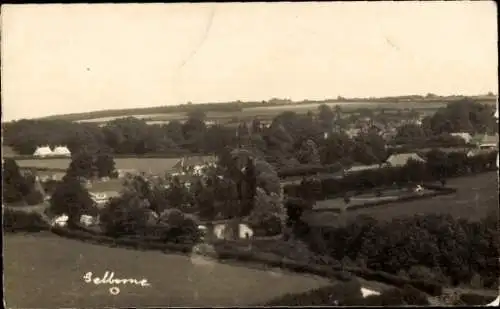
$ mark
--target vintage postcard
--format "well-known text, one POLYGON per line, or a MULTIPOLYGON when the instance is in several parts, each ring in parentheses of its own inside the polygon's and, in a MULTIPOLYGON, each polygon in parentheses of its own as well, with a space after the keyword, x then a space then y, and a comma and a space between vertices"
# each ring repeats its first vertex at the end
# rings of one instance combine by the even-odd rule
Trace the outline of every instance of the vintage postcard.
POLYGON ((263 306, 458 306, 499 304, 498 105, 497 7, 493 1, 389 2, 364 2, 115 4, 74 4, 2 5, 1 12, 2 190, 4 303, 7 308, 200 307, 263 306))

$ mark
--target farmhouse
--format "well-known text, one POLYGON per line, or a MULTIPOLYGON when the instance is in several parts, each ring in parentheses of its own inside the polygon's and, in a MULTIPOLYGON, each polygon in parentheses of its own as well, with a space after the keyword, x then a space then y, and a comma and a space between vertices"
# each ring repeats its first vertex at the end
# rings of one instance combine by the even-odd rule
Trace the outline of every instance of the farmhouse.
POLYGON ((50 156, 52 155, 52 151, 50 147, 48 146, 44 146, 40 147, 37 147, 37 148, 34 153, 33 156, 38 157, 45 157, 50 156))
POLYGON ((386 163, 390 165, 390 166, 399 167, 403 166, 407 164, 409 160, 414 160, 420 162, 425 162, 425 160, 416 153, 402 153, 398 154, 394 154, 389 157, 386 161, 386 163))
POLYGON ((53 154, 55 156, 71 156, 71 152, 69 150, 66 146, 58 146, 54 149, 53 154))

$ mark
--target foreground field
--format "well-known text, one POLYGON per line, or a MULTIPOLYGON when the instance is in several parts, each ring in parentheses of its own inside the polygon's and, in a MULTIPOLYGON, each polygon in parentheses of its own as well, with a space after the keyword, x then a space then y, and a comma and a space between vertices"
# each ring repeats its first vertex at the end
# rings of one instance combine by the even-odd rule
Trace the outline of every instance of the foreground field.
MULTIPOLYGON (((124 169, 122 170, 134 169, 140 171, 148 172, 153 171, 157 172, 162 170, 167 171, 171 170, 174 165, 181 159, 179 158, 114 158, 116 169, 124 169)), ((32 167, 54 169, 67 169, 71 161, 71 158, 60 158, 56 159, 34 159, 16 160, 17 164, 21 167, 32 167)))
POLYGON ((341 215, 325 212, 308 214, 305 219, 308 223, 318 226, 325 226, 336 225, 340 223, 354 218, 359 215, 368 215, 376 218, 380 220, 390 220, 397 217, 426 213, 449 214, 457 218, 462 218, 470 220, 476 220, 485 216, 490 212, 494 212, 498 213, 498 177, 496 172, 490 172, 474 176, 457 178, 449 180, 447 185, 457 189, 456 193, 437 197, 407 202, 396 202, 372 208, 354 210, 341 215))
POLYGON ((157 252, 148 252, 98 246, 57 237, 50 234, 38 235, 4 235, 4 249, 5 297, 6 307, 13 308, 43 307, 47 308, 66 307, 82 307, 179 306, 243 306, 266 302, 283 294, 301 292, 320 287, 331 283, 327 279, 306 275, 302 275, 230 265, 213 261, 207 262, 193 259, 183 255, 168 255, 157 252), (86 272, 92 272, 101 278, 106 270, 115 272, 115 278, 147 278, 151 287, 120 286, 121 293, 113 297, 109 292, 110 285, 92 285, 84 282, 83 277, 86 272))

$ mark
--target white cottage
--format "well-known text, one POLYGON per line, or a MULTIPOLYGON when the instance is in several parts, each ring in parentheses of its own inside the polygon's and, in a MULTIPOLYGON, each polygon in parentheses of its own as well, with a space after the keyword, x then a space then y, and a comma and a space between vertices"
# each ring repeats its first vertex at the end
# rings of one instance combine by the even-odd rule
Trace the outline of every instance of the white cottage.
POLYGON ((53 154, 51 148, 48 146, 41 146, 43 147, 38 147, 35 151, 33 155, 33 156, 38 157, 45 157, 50 156, 53 154))
POLYGON ((53 154, 53 155, 58 156, 71 156, 71 152, 69 150, 66 146, 58 146, 54 149, 53 154))
POLYGON ((232 224, 235 223, 230 220, 218 220, 212 222, 209 224, 203 224, 198 226, 198 229, 204 233, 207 236, 218 239, 230 239, 234 240, 235 236, 239 239, 250 239, 254 236, 254 232, 250 226, 245 223, 241 223, 236 226, 232 224), (236 228, 238 230, 233 230, 236 228))

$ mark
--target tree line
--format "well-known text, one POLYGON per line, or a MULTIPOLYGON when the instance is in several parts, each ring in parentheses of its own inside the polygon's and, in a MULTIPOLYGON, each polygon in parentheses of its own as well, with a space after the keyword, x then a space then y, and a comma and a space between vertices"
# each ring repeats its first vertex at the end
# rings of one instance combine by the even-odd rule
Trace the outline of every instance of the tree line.
POLYGON ((296 226, 295 234, 307 243, 314 252, 321 255, 326 255, 337 261, 341 261, 343 265, 379 270, 407 278, 437 282, 447 286, 467 285, 476 288, 497 288, 500 272, 498 258, 499 243, 498 214, 492 213, 478 221, 454 218, 450 215, 432 214, 404 217, 387 221, 380 221, 368 216, 361 215, 343 226, 315 228, 309 227, 304 223, 296 226))
MULTIPOLYGON (((367 129, 352 139, 345 132, 346 127, 360 116, 344 117, 341 107, 332 108, 327 105, 320 105, 315 113, 300 114, 290 111, 283 112, 275 117, 269 127, 264 127, 259 119, 255 119, 249 123, 243 121, 236 127, 220 125, 206 126, 207 117, 203 109, 193 105, 187 113, 185 122, 173 121, 163 125, 148 125, 145 121, 132 117, 116 119, 101 127, 91 123, 79 123, 60 120, 22 120, 4 124, 4 143, 23 155, 31 155, 39 145, 67 145, 71 152, 108 153, 118 155, 135 155, 158 154, 164 155, 203 154, 221 153, 226 147, 235 148, 242 145, 253 149, 266 155, 271 163, 283 166, 292 166, 300 164, 332 164, 342 159, 367 164, 382 162, 388 157, 386 147, 387 143, 416 148, 426 145, 462 145, 462 141, 448 134, 454 132, 485 133, 496 132, 496 125, 491 106, 477 103, 466 99, 458 102, 451 103, 437 111, 434 115, 424 118, 422 125, 407 124, 400 127, 393 141, 388 142, 381 137, 375 128, 367 129)), ((388 124, 392 118, 401 119, 405 117, 368 109, 361 114, 370 117, 376 122, 388 124)))
POLYGON ((496 162, 498 151, 494 151, 470 156, 463 152, 453 152, 447 153, 434 149, 427 153, 425 163, 410 159, 406 165, 399 167, 385 167, 349 173, 340 178, 332 177, 319 178, 318 176, 304 176, 300 184, 285 185, 285 192, 290 196, 314 201, 345 196, 348 203, 349 196, 357 192, 376 191, 386 188, 396 185, 402 187, 407 185, 438 181, 445 185, 447 178, 467 175, 476 173, 496 170, 496 162))

